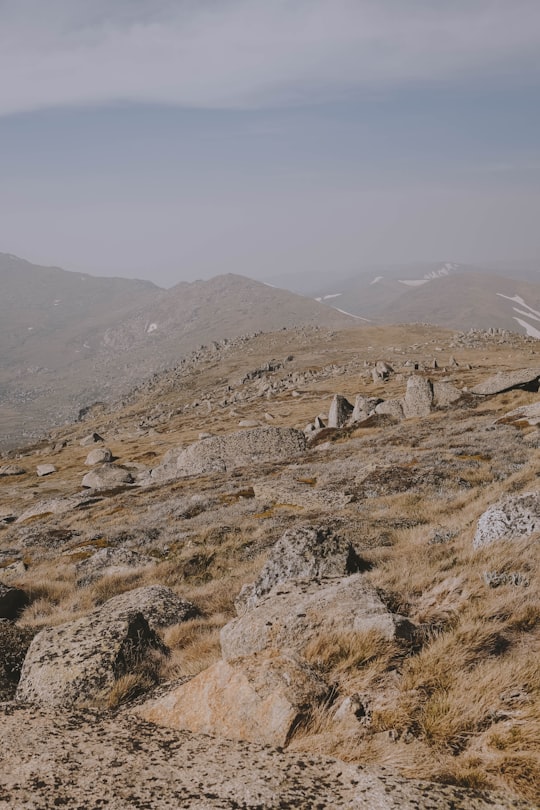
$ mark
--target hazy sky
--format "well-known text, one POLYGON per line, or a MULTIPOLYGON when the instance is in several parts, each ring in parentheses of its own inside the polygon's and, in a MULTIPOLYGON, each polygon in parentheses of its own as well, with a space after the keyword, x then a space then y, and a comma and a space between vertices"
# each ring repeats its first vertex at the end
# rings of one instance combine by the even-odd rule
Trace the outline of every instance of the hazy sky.
POLYGON ((540 0, 46 0, 0 0, 0 250, 75 270, 149 278, 161 284, 233 271, 257 277, 312 270, 344 274, 363 264, 436 260, 540 259, 540 0))

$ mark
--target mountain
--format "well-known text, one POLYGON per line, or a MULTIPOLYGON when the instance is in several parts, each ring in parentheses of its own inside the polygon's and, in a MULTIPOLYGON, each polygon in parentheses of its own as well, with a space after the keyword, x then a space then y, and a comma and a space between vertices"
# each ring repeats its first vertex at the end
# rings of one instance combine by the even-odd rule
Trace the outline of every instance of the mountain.
POLYGON ((437 264, 409 265, 366 269, 352 277, 311 287, 311 294, 320 302, 375 322, 396 323, 425 322, 460 330, 474 328, 502 328, 535 337, 540 337, 540 271, 528 265, 510 276, 473 266, 446 262, 437 264))
POLYGON ((169 290, 163 290, 149 282, 99 277, 66 271, 55 267, 41 267, 3 253, 0 257, 0 339, 2 347, 0 362, 0 443, 6 446, 19 443, 22 437, 40 435, 47 427, 75 417, 79 410, 99 400, 111 401, 121 396, 156 372, 173 366, 200 345, 255 331, 269 331, 308 324, 335 327, 350 325, 352 319, 315 301, 236 275, 225 275, 210 280, 179 284, 169 290))

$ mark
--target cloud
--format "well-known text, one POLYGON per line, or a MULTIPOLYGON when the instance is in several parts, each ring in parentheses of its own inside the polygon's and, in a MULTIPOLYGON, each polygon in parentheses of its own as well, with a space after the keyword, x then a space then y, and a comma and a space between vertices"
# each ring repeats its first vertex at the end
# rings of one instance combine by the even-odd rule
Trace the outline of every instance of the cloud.
POLYGON ((107 104, 118 102, 159 103, 199 108, 251 108, 322 102, 342 98, 358 90, 400 86, 416 82, 461 81, 475 75, 491 82, 515 76, 539 79, 540 5, 537 0, 456 0, 445 4, 430 0, 209 0, 51 0, 0 0, 0 115, 57 106, 107 104))

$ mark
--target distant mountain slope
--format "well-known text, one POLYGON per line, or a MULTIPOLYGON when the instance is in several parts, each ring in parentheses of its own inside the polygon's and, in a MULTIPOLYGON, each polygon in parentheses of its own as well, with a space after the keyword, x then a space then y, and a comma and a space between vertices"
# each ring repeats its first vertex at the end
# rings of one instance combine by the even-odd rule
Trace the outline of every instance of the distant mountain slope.
POLYGON ((51 425, 75 416, 79 409, 101 399, 110 400, 121 396, 156 371, 173 366, 199 345, 256 331, 270 331, 309 324, 336 328, 351 325, 355 320, 312 300, 236 275, 221 276, 211 280, 178 284, 170 290, 163 290, 148 282, 95 277, 54 268, 39 267, 11 256, 0 254, 0 444, 20 443, 23 432, 29 437, 39 434, 51 425))

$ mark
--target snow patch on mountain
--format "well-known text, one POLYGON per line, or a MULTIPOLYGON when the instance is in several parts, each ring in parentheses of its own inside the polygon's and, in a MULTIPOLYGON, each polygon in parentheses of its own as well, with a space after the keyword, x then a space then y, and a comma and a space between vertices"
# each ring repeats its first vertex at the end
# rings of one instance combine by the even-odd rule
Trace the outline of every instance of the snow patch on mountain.
POLYGON ((372 285, 377 283, 383 280, 383 276, 377 276, 369 283, 372 285))
POLYGON ((403 279, 405 280, 399 279, 398 281, 402 284, 407 286, 416 287, 427 283, 432 279, 426 278, 422 279, 403 279))
POLYGON ((540 338, 540 330, 536 328, 526 321, 523 320, 514 316, 514 320, 522 326, 525 330, 527 335, 530 337, 540 338))
POLYGON ((371 322, 371 319, 354 314, 346 311, 337 307, 331 307, 334 309, 339 312, 343 314, 354 318, 360 320, 368 322, 371 322))
POLYGON ((150 323, 145 330, 147 334, 149 334, 157 330, 158 327, 157 323, 150 323))

